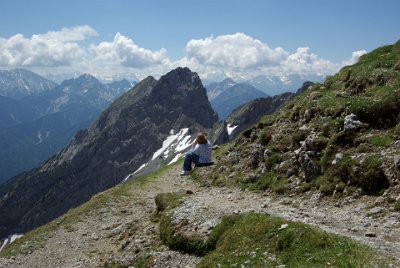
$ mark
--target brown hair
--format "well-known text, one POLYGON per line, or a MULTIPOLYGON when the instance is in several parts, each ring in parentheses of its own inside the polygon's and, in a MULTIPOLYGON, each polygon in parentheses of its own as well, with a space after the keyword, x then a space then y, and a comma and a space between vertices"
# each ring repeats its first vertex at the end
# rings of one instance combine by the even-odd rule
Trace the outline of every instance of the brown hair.
POLYGON ((207 140, 206 136, 202 133, 199 133, 196 138, 195 142, 198 144, 207 144, 207 140))

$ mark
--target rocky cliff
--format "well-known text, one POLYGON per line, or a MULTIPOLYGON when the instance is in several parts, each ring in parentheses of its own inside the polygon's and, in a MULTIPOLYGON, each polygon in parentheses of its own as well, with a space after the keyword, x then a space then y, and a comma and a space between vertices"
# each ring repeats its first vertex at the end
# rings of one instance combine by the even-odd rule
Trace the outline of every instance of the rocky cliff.
POLYGON ((216 122, 217 116, 211 107, 207 99, 206 92, 197 74, 186 68, 178 68, 161 77, 158 81, 151 77, 145 79, 128 92, 119 98, 105 111, 101 115, 90 128, 77 133, 69 145, 59 153, 31 172, 20 174, 0 187, 0 237, 16 232, 23 232, 43 224, 67 211, 70 207, 74 207, 88 200, 92 195, 105 190, 117 184, 128 174, 135 171, 141 165, 152 157, 155 151, 162 147, 162 143, 172 130, 177 131, 184 128, 189 128, 189 133, 209 128, 216 122))

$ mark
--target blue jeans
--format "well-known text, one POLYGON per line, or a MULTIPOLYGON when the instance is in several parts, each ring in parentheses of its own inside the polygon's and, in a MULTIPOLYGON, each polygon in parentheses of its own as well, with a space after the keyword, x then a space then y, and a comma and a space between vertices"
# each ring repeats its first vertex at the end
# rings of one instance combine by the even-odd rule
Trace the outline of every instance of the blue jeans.
POLYGON ((193 168, 191 166, 193 162, 196 166, 201 166, 201 163, 199 161, 199 156, 190 152, 186 153, 184 162, 183 166, 183 170, 187 171, 191 171, 192 169, 193 168))

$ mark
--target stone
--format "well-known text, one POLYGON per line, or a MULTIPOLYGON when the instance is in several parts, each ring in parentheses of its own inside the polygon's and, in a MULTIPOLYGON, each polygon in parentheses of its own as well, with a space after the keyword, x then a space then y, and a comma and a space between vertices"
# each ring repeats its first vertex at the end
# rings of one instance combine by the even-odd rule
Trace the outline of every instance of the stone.
POLYGON ((332 161, 332 165, 336 165, 342 158, 343 160, 343 155, 344 157, 343 153, 337 153, 335 156, 334 160, 332 161))
POLYGON ((365 234, 366 237, 372 237, 370 238, 375 237, 378 235, 374 232, 371 231, 367 232, 365 234))
POLYGON ((344 119, 344 131, 352 131, 357 130, 363 126, 363 123, 357 119, 359 118, 354 114, 353 113, 349 115, 347 115, 344 119))
POLYGON ((264 158, 264 160, 266 160, 272 155, 272 151, 269 149, 265 149, 263 154, 264 158))

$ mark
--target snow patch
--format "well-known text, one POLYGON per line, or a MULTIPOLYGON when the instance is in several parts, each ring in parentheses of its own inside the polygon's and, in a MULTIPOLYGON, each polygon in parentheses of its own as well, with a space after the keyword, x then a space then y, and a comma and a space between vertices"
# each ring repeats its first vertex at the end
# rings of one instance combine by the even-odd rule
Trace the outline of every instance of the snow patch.
POLYGON ((137 170, 132 173, 128 174, 121 182, 122 183, 124 183, 130 179, 133 175, 138 173, 141 170, 149 164, 147 163, 143 164, 137 169, 137 170))
POLYGON ((167 164, 170 165, 174 163, 177 162, 182 155, 182 153, 178 153, 176 156, 175 154, 175 157, 167 164))
POLYGON ((136 174, 137 173, 145 167, 147 167, 145 166, 149 163, 144 163, 146 164, 142 164, 133 174, 136 174))
POLYGON ((22 234, 14 234, 12 235, 11 235, 6 238, 2 244, 0 244, 0 251, 2 251, 4 247, 8 244, 9 244, 13 243, 16 239, 20 238, 24 235, 22 234))
POLYGON ((161 148, 156 151, 153 155, 152 160, 157 159, 155 158, 159 157, 162 153, 164 158, 168 158, 169 155, 172 150, 173 152, 172 148, 175 147, 175 152, 181 151, 189 147, 190 143, 188 144, 190 137, 191 136, 187 135, 189 128, 182 128, 176 135, 173 129, 170 132, 170 136, 169 136, 164 140, 161 148))
POLYGON ((234 126, 235 125, 228 124, 227 126, 227 130, 229 137, 231 135, 234 130, 234 129, 238 127, 238 125, 234 126))

